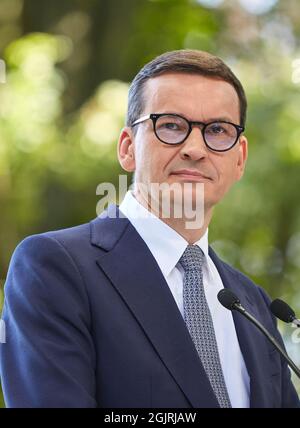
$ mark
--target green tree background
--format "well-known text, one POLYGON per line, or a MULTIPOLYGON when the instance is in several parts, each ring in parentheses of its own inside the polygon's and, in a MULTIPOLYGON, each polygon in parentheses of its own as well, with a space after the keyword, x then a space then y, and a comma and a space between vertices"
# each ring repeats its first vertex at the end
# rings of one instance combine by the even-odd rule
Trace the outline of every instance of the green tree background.
MULTIPOLYGON (((118 174, 123 173, 116 160, 116 142, 125 117, 128 85, 139 68, 146 62, 164 51, 185 48, 195 48, 209 51, 222 57, 233 69, 245 86, 249 103, 249 110, 246 131, 250 144, 247 170, 244 177, 216 210, 210 229, 210 241, 220 255, 265 288, 271 296, 286 299, 300 314, 300 202, 297 195, 300 185, 300 6, 297 0, 54 0, 0 0, 0 56, 6 63, 6 82, 0 85, 0 306, 3 302, 3 288, 11 256, 17 244, 27 235, 77 225, 96 217, 97 185, 102 182, 118 183, 118 174)), ((300 365, 299 338, 291 327, 279 324, 289 352, 300 365)))

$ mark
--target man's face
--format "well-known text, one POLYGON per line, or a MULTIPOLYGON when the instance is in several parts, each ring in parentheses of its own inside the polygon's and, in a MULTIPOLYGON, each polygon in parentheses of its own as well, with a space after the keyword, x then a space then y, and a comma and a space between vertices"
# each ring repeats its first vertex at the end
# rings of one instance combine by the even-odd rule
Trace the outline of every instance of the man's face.
MULTIPOLYGON (((195 183, 199 182, 204 184, 204 204, 206 209, 210 209, 221 200, 234 182, 240 179, 243 173, 247 154, 247 140, 243 135, 231 150, 224 152, 216 152, 211 150, 205 145, 201 131, 198 127, 194 127, 188 138, 180 145, 173 146, 162 143, 154 134, 152 119, 137 125, 135 136, 130 128, 125 128, 121 135, 119 143, 119 159, 123 168, 129 171, 136 171, 136 183, 142 183, 148 186, 152 183, 182 183, 195 183), (175 173, 181 169, 197 170, 202 176, 190 176, 175 173)), ((152 113, 177 113, 192 121, 208 122, 222 120, 240 124, 239 101, 236 91, 230 84, 224 81, 187 73, 168 73, 148 80, 144 88, 144 94, 145 104, 142 116, 152 113)))

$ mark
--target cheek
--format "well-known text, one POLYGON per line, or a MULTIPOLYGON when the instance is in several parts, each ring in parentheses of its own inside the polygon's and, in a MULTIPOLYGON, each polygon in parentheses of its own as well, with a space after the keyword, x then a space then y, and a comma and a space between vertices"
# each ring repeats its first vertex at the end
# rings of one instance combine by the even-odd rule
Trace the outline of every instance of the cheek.
POLYGON ((222 172, 221 178, 227 188, 229 187, 237 181, 238 177, 237 178, 238 173, 236 164, 235 163, 231 163, 233 164, 228 165, 222 172))
POLYGON ((176 152, 169 147, 165 147, 159 142, 148 139, 143 140, 139 139, 135 144, 135 151, 136 171, 138 175, 146 181, 157 182, 161 182, 167 180, 166 172, 169 166, 173 159, 176 155, 176 152))
POLYGON ((153 157, 153 153, 148 149, 148 145, 144 144, 142 144, 138 148, 137 147, 135 159, 136 157, 136 170, 138 174, 142 177, 147 177, 151 176, 152 172, 155 163, 153 157))
POLYGON ((216 172, 217 179, 219 186, 226 188, 226 189, 237 180, 237 177, 238 171, 236 158, 232 159, 219 158, 217 161, 213 162, 214 167, 216 172))
POLYGON ((140 162, 147 171, 149 175, 153 176, 154 174, 156 175, 160 175, 163 173, 165 165, 167 162, 164 155, 161 151, 153 149, 151 150, 144 150, 140 153, 139 160, 140 162))

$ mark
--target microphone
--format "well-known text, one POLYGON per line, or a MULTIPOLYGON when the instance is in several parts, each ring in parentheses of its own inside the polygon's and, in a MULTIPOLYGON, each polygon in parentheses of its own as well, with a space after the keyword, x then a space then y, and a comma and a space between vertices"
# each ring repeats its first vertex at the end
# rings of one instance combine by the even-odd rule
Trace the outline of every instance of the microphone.
POLYGON ((270 305, 270 309, 273 314, 274 315, 279 319, 287 323, 291 323, 295 325, 299 328, 300 328, 300 320, 296 318, 295 313, 293 310, 287 303, 280 299, 275 299, 270 305))
POLYGON ((236 310, 239 312, 255 325, 267 338, 273 345, 277 350, 283 357, 298 377, 300 379, 300 371, 299 369, 276 340, 257 319, 253 316, 241 305, 240 301, 236 295, 231 290, 227 289, 222 289, 217 296, 220 303, 226 308, 231 311, 236 310))

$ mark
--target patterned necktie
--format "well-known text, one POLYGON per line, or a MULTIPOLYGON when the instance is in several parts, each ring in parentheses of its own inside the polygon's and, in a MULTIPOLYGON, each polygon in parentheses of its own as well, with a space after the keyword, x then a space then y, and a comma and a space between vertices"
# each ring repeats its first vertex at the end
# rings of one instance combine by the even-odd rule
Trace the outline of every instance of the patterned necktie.
POLYGON ((201 249, 196 245, 188 245, 181 258, 180 262, 185 272, 183 284, 183 297, 184 319, 203 366, 219 403, 220 407, 225 408, 231 407, 230 401, 224 378, 220 361, 213 323, 211 315, 204 292, 202 267, 204 255, 201 249))

